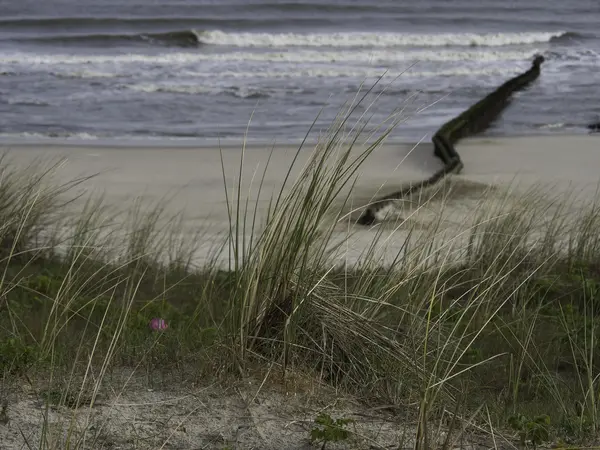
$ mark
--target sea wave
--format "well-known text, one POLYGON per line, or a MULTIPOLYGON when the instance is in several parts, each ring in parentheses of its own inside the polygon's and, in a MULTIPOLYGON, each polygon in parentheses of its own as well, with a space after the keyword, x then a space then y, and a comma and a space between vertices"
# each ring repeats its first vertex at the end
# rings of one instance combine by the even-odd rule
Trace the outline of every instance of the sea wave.
POLYGON ((107 144, 121 146, 144 144, 157 145, 170 144, 171 142, 192 143, 196 146, 200 143, 205 144, 214 142, 216 144, 225 142, 229 142, 233 144, 237 144, 241 141, 239 136, 231 135, 207 136, 200 132, 181 133, 173 132, 154 132, 146 134, 142 134, 106 132, 99 133, 95 132, 73 132, 65 131, 57 132, 51 131, 46 133, 40 132, 0 132, 0 142, 32 142, 36 143, 53 142, 67 142, 78 143, 82 141, 96 141, 102 145, 107 144))
MULTIPOLYGON (((72 65, 109 64, 148 63, 154 65, 188 64, 205 61, 224 62, 243 62, 306 63, 326 63, 353 62, 363 64, 376 64, 424 61, 439 62, 454 62, 471 61, 484 62, 529 60, 538 49, 508 50, 449 50, 409 50, 401 52, 381 49, 375 50, 358 49, 339 51, 325 51, 298 49, 294 51, 284 52, 271 51, 267 52, 239 51, 219 53, 184 52, 166 53, 158 55, 131 54, 119 55, 83 55, 61 54, 42 54, 23 52, 0 55, 0 62, 8 64, 51 65, 59 64, 72 65)), ((110 76, 109 73, 96 72, 101 76, 110 76)), ((81 73, 93 73, 88 70, 81 73)))
MULTIPOLYGON (((495 67, 474 69, 466 68, 457 68, 435 71, 418 71, 413 68, 406 70, 390 70, 379 68, 341 68, 334 68, 306 67, 293 70, 268 70, 259 72, 227 71, 220 71, 218 76, 222 79, 227 78, 242 79, 246 78, 267 79, 290 78, 375 78, 382 77, 388 79, 399 77, 403 78, 408 77, 424 78, 433 77, 476 76, 491 76, 513 74, 522 71, 517 67, 495 67)), ((182 75, 204 78, 215 78, 215 72, 202 72, 186 71, 182 75)))
POLYGON ((566 31, 532 32, 498 33, 450 33, 428 34, 356 32, 318 33, 301 34, 297 33, 232 33, 215 30, 200 32, 198 37, 201 43, 213 45, 222 45, 238 47, 292 47, 296 46, 307 47, 444 47, 448 46, 489 47, 546 43, 570 34, 566 31))
MULTIPOLYGON (((308 78, 380 78, 391 79, 396 77, 407 78, 456 77, 496 76, 513 74, 521 71, 519 67, 456 68, 433 71, 420 71, 411 66, 404 69, 391 69, 372 67, 329 67, 307 66, 302 68, 254 71, 232 70, 219 70, 218 74, 210 71, 199 71, 188 69, 180 71, 179 75, 184 78, 204 78, 203 85, 187 84, 143 83, 132 85, 123 85, 130 89, 150 93, 162 92, 196 94, 211 94, 228 92, 221 87, 220 80, 231 79, 275 79, 308 78), (217 87, 206 86, 207 80, 218 80, 217 87)), ((67 71, 63 72, 52 72, 53 75, 62 78, 93 78, 93 74, 78 71, 72 72, 67 71)), ((255 96, 273 96, 275 91, 271 91, 258 94, 249 94, 255 96)), ((119 78, 119 74, 115 72, 114 77, 119 78)), ((131 75, 123 78, 132 78, 131 75)))
POLYGON ((16 97, 11 97, 7 98, 6 102, 8 105, 21 106, 40 106, 38 107, 50 106, 50 103, 46 100, 38 98, 25 96, 18 96, 16 97))
POLYGON ((544 129, 552 129, 563 128, 568 125, 563 122, 556 122, 558 123, 553 123, 538 125, 539 128, 544 129))
POLYGON ((155 46, 180 47, 196 47, 200 45, 198 34, 193 30, 184 30, 180 31, 175 31, 155 33, 126 33, 122 34, 118 33, 77 34, 59 34, 43 36, 28 37, 16 39, 21 42, 52 45, 102 46, 120 44, 141 44, 155 46))
POLYGON ((45 133, 35 132, 12 132, 0 133, 0 140, 5 139, 9 140, 12 139, 34 139, 34 140, 51 138, 55 139, 76 140, 96 140, 100 138, 100 136, 85 132, 54 131, 50 131, 45 133))
POLYGON ((226 87, 201 85, 197 84, 155 83, 139 83, 141 84, 125 85, 124 87, 131 90, 150 94, 157 93, 168 93, 198 95, 227 95, 244 99, 257 99, 290 94, 300 94, 304 93, 304 89, 279 89, 259 87, 243 86, 230 86, 226 87))
POLYGON ((79 71, 65 72, 51 72, 52 75, 58 78, 64 78, 87 79, 112 78, 126 75, 113 72, 106 72, 83 70, 77 70, 79 71))
POLYGON ((195 84, 193 85, 171 84, 169 85, 153 83, 144 83, 142 84, 126 85, 123 87, 137 92, 148 93, 166 93, 197 94, 211 94, 222 91, 218 90, 212 89, 203 85, 199 85, 195 84))
POLYGON ((471 61, 484 62, 528 60, 540 50, 534 49, 507 51, 499 50, 442 50, 404 51, 400 52, 392 50, 359 50, 331 51, 305 50, 299 49, 295 51, 283 52, 237 52, 213 54, 196 54, 190 55, 190 60, 198 60, 224 62, 242 62, 246 61, 261 62, 304 63, 325 63, 352 62, 364 64, 411 62, 425 61, 432 62, 454 62, 471 61))
POLYGON ((77 32, 61 30, 53 34, 13 37, 14 40, 40 44, 57 45, 97 46, 139 44, 154 46, 181 47, 197 47, 204 44, 237 47, 287 48, 292 47, 347 47, 387 48, 410 47, 495 47, 511 45, 522 45, 555 42, 562 43, 575 39, 578 34, 564 31, 497 33, 453 33, 423 34, 382 32, 378 33, 368 32, 298 33, 232 32, 196 27, 187 29, 153 32, 122 33, 118 32, 90 32, 84 29, 77 32))
POLYGON ((388 63, 422 61, 441 62, 476 61, 485 62, 527 60, 535 54, 536 50, 499 51, 493 50, 454 50, 406 51, 400 52, 392 50, 361 50, 339 51, 300 50, 292 52, 239 52, 202 55, 206 60, 225 61, 254 61, 300 63, 329 63, 346 62, 369 63, 388 63))
MULTIPOLYGON (((246 99, 255 99, 293 95, 314 94, 314 90, 298 87, 290 87, 278 88, 262 86, 250 86, 241 80, 238 85, 222 86, 222 80, 227 79, 288 79, 305 77, 324 78, 336 78, 351 77, 361 80, 368 78, 377 78, 383 75, 383 72, 374 70, 359 70, 352 72, 334 69, 322 70, 315 69, 311 70, 306 70, 297 71, 273 71, 256 73, 252 72, 228 72, 222 73, 218 83, 210 85, 210 79, 214 78, 214 74, 201 72, 197 73, 190 72, 182 74, 185 76, 202 78, 202 82, 194 83, 178 83, 174 82, 126 84, 120 85, 116 89, 126 89, 136 92, 147 94, 174 94, 197 95, 226 95, 246 99)), ((471 76, 475 77, 505 75, 519 72, 518 68, 492 68, 476 70, 461 69, 434 71, 408 72, 401 74, 401 78, 407 76, 421 79, 427 77, 471 76)), ((386 88, 385 95, 397 95, 400 91, 386 88)), ((403 89, 400 93, 408 93, 414 91, 410 89, 403 89)), ((431 91, 441 93, 435 86, 431 91)), ((387 74, 394 78, 400 74, 387 74)), ((494 79, 489 83, 496 83, 494 79)))
POLYGON ((557 43, 569 43, 569 42, 582 40, 591 37, 581 33, 571 32, 567 32, 557 36, 553 37, 550 42, 557 43))

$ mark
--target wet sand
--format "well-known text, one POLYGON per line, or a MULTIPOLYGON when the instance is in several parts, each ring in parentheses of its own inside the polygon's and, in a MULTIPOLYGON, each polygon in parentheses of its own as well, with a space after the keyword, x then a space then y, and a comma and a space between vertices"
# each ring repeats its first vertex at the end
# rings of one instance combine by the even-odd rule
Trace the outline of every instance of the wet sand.
MULTIPOLYGON (((57 174, 57 180, 64 181, 80 176, 98 174, 80 187, 77 193, 90 194, 104 194, 106 204, 123 209, 137 197, 144 196, 148 201, 168 197, 167 213, 184 212, 189 230, 203 228, 207 244, 224 234, 229 226, 221 161, 222 154, 227 186, 231 189, 236 186, 242 146, 219 148, 203 146, 201 141, 195 146, 138 146, 131 144, 121 146, 95 141, 88 144, 57 143, 53 144, 0 143, 0 149, 8 154, 10 164, 25 165, 34 160, 64 160, 57 174)), ((600 179, 600 139, 593 135, 552 137, 476 138, 461 141, 457 148, 465 165, 460 175, 452 175, 449 182, 455 187, 444 199, 444 208, 451 211, 455 223, 472 213, 472 200, 494 195, 489 190, 508 188, 524 191, 541 183, 553 195, 574 190, 587 200, 595 198, 600 179)), ((375 151, 361 168, 358 181, 351 194, 349 208, 362 206, 374 197, 396 190, 399 186, 425 178, 441 167, 441 162, 433 156, 432 146, 429 142, 416 145, 383 145, 375 151)), ((270 155, 272 155, 264 179, 261 200, 258 205, 260 215, 268 205, 268 192, 277 193, 293 158, 295 146, 247 146, 244 156, 243 184, 253 198, 270 155)), ((345 222, 339 226, 340 237, 347 235, 350 229, 354 234, 346 249, 348 258, 353 259, 371 242, 376 230, 384 225, 367 228, 345 222)), ((409 215, 410 223, 435 221, 435 208, 428 207, 419 215, 409 215)), ((302 152, 296 169, 292 174, 293 180, 313 149, 308 145, 302 152)), ((404 235, 400 228, 389 241, 392 248, 401 245, 404 235)))

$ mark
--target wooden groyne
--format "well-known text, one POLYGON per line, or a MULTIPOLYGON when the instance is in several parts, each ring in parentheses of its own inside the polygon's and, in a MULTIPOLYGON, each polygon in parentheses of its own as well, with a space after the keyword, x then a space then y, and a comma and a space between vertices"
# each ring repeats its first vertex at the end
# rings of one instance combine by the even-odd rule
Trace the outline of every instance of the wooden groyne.
POLYGON ((435 156, 442 160, 444 167, 427 179, 385 196, 371 203, 363 212, 357 222, 362 225, 369 225, 375 222, 377 218, 377 213, 394 202, 422 189, 432 186, 451 173, 458 173, 463 169, 463 164, 454 146, 461 139, 478 134, 487 129, 508 105, 513 93, 524 89, 540 76, 540 67, 544 60, 543 56, 539 55, 534 58, 531 68, 525 72, 509 80, 458 116, 443 125, 433 136, 434 152, 435 156))

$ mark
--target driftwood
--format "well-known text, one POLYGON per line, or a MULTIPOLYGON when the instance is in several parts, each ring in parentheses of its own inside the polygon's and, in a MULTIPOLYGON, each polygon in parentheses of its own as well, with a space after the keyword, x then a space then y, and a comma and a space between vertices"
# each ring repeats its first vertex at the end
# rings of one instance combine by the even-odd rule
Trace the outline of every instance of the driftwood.
POLYGON ((424 188, 434 185, 450 173, 458 173, 463 169, 463 164, 454 146, 461 139, 478 134, 487 129, 508 105, 513 93, 524 89, 539 77, 541 65, 544 61, 544 56, 538 55, 534 60, 530 69, 522 74, 507 81, 494 91, 462 113, 442 126, 435 134, 432 139, 435 156, 442 160, 445 166, 427 179, 381 198, 370 204, 363 212, 357 222, 362 225, 369 225, 375 222, 377 213, 394 202, 424 188))

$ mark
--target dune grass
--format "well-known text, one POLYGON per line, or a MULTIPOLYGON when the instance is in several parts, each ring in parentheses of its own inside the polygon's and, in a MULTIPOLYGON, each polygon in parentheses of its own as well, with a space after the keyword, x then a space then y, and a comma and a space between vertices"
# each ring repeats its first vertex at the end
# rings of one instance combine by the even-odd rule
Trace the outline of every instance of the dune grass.
MULTIPOLYGON (((104 379, 123 366, 155 377, 223 380, 260 374, 263 383, 273 382, 274 374, 301 373, 369 404, 403 409, 417 425, 411 444, 415 449, 454 448, 467 430, 481 433, 496 448, 532 447, 547 442, 594 443, 598 430, 600 271, 600 210, 597 204, 585 205, 577 218, 568 213, 569 197, 554 199, 553 213, 548 215, 548 199, 541 191, 523 195, 518 202, 504 202, 490 209, 483 200, 475 218, 458 237, 444 238, 442 222, 424 232, 411 232, 402 253, 382 266, 375 245, 387 238, 383 228, 372 229, 373 243, 354 266, 339 256, 345 242, 330 245, 335 230, 342 226, 353 230, 348 196, 361 164, 385 137, 386 131, 362 152, 354 150, 365 122, 349 127, 352 105, 313 151, 299 175, 273 198, 265 215, 257 215, 244 195, 243 156, 235 188, 231 190, 224 170, 231 224, 228 236, 215 246, 215 254, 229 254, 227 268, 215 261, 195 268, 194 253, 203 242, 202 230, 182 236, 183 219, 166 217, 161 203, 146 209, 140 201, 133 204, 124 225, 102 207, 102 198, 72 204, 68 193, 86 179, 58 185, 51 177, 56 166, 40 164, 27 168, 14 168, 6 158, 0 161, 0 370, 5 386, 18 379, 35 385, 46 406, 38 434, 22 433, 26 448, 96 448, 89 415, 104 379), (50 408, 55 404, 78 407, 58 437, 49 432, 50 408), (147 326, 153 317, 164 318, 170 327, 164 332, 151 332, 147 326)), ((4 402, 3 414, 10 418, 10 403, 4 402)))

